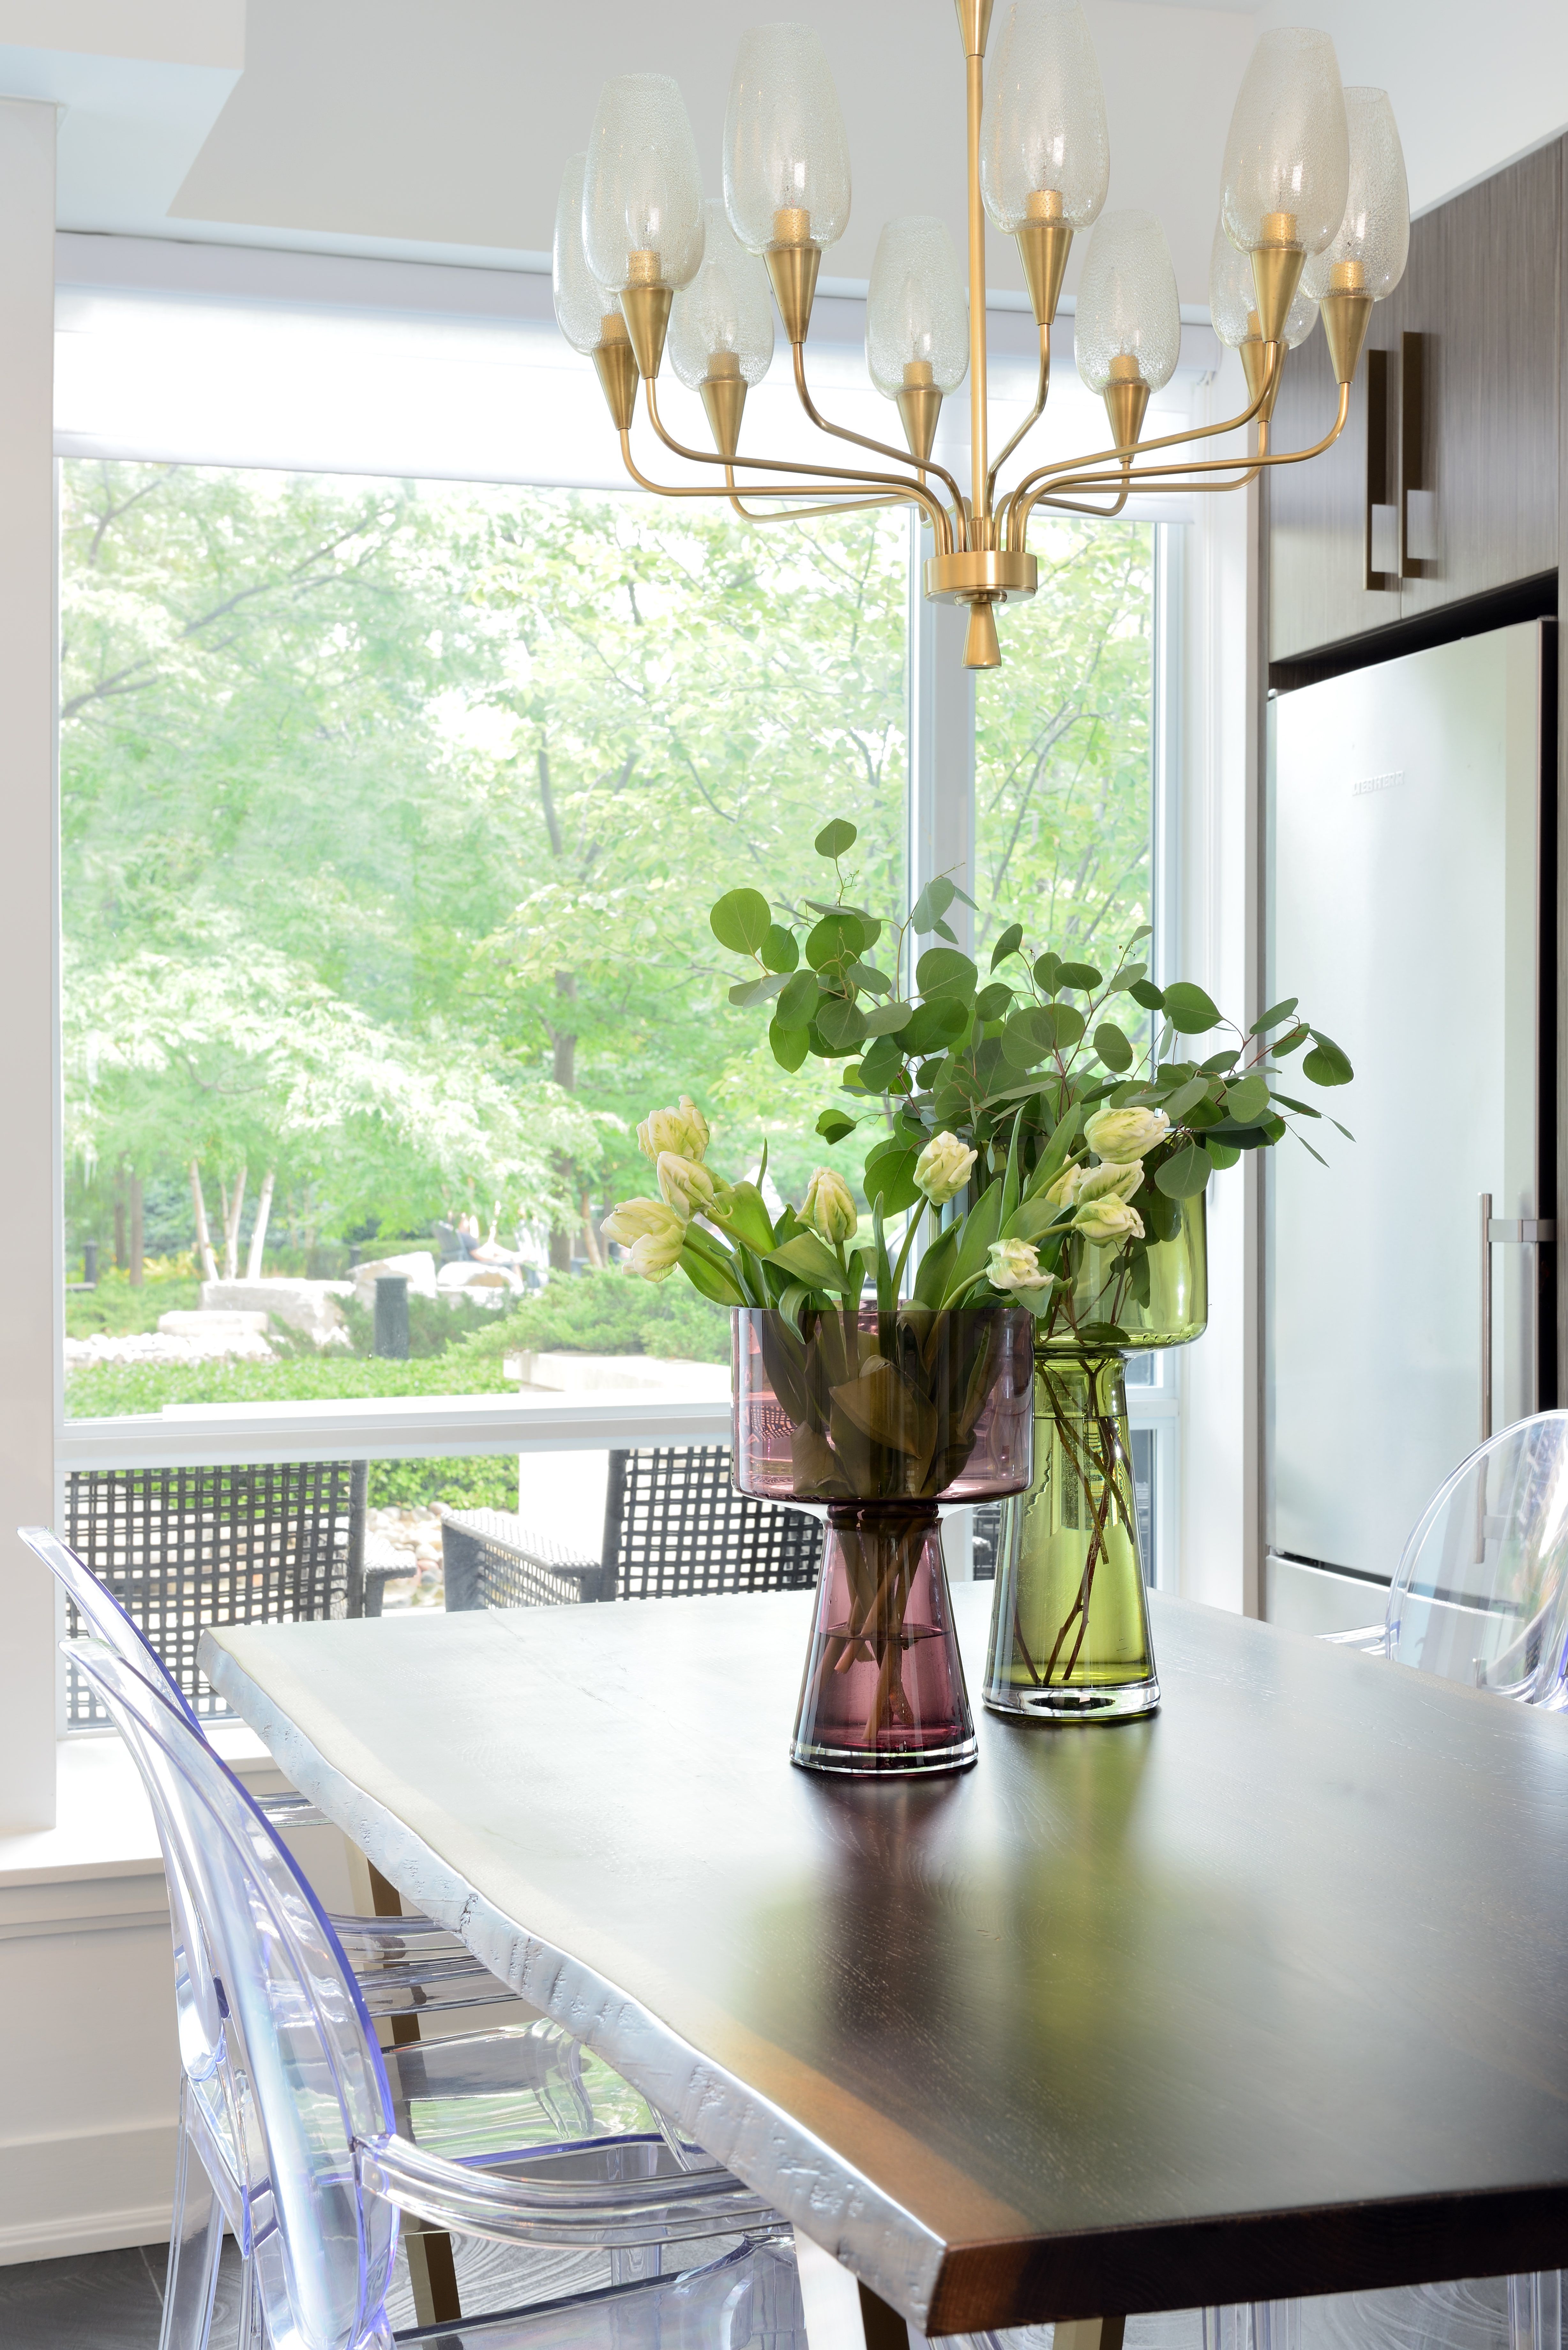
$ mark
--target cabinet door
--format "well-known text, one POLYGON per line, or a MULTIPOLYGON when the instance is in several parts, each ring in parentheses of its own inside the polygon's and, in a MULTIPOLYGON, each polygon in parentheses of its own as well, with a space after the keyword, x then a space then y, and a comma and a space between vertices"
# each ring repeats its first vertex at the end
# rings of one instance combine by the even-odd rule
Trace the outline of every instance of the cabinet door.
MULTIPOLYGON (((1365 521, 1367 494, 1368 364, 1364 355, 1354 383, 1346 428, 1329 452, 1301 464, 1272 467, 1266 475, 1265 522, 1270 556, 1269 645, 1271 660, 1280 661, 1387 625, 1401 617, 1398 588, 1368 590, 1366 582, 1365 521)), ((1330 429, 1338 398, 1324 336, 1317 326, 1307 341, 1287 357, 1271 430, 1271 448, 1282 452, 1311 447, 1330 429)), ((1375 308, 1368 334, 1368 348, 1398 353, 1398 291, 1375 308)), ((1394 560, 1391 526, 1386 559, 1394 560)))
POLYGON ((1402 448, 1401 463, 1423 487, 1411 501, 1407 567, 1400 601, 1403 619, 1550 571, 1557 565, 1558 367, 1557 298, 1563 146, 1542 149, 1414 223, 1404 294, 1405 324, 1423 335, 1423 411, 1418 448, 1402 448))
MULTIPOLYGON (((1554 569, 1557 562, 1559 377, 1557 319, 1563 182, 1568 142, 1555 143, 1412 223, 1409 261, 1402 284, 1374 310, 1366 348, 1387 353, 1389 499, 1398 499, 1402 474, 1410 483, 1402 539, 1392 511, 1382 516, 1377 561, 1404 565, 1397 588, 1366 588, 1368 363, 1359 365, 1345 432, 1323 458, 1271 471, 1264 507, 1270 559, 1270 659, 1281 661, 1554 569), (1421 400, 1415 404, 1403 338, 1420 336, 1421 400)), ((1272 445, 1280 450, 1311 445, 1333 414, 1333 375, 1321 328, 1288 359, 1276 406, 1272 445)))

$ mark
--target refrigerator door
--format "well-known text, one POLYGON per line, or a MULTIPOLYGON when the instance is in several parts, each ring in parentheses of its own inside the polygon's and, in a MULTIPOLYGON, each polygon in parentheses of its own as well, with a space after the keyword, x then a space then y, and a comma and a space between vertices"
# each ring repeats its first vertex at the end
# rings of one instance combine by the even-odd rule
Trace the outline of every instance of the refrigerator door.
MULTIPOLYGON (((1301 1084, 1300 1094, 1343 1120, 1356 1139, 1303 1121, 1327 1168, 1289 1139, 1269 1156, 1267 1348, 1271 1590, 1284 1562, 1312 1563, 1387 1580, 1419 1513, 1443 1478, 1480 1442, 1481 1277, 1479 1195, 1490 1191, 1498 1219, 1545 1213, 1537 1200, 1540 626, 1533 622, 1381 664, 1280 697, 1272 709, 1270 999, 1299 994, 1303 1012, 1349 1053, 1356 1080, 1332 1094, 1301 1084)), ((1535 1409, 1536 1250, 1517 1245, 1494 1248, 1494 1426, 1535 1409)), ((1358 1615, 1375 1621, 1382 1605, 1374 1592, 1358 1615)))

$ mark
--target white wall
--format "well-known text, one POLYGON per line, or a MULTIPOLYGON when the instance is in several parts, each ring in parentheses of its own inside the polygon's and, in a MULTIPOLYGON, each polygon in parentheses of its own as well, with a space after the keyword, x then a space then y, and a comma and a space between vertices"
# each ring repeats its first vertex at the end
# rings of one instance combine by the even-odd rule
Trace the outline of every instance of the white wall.
MULTIPOLYGON (((549 249, 559 177, 569 155, 585 149, 601 83, 614 70, 670 70, 681 81, 712 193, 719 193, 723 113, 739 32, 755 17, 720 0, 697 0, 662 13, 621 0, 582 10, 519 7, 514 0, 249 0, 246 71, 175 202, 172 220, 244 230, 538 254, 549 249)), ((1113 151, 1112 205, 1152 208, 1167 222, 1185 300, 1204 301, 1223 137, 1251 36, 1250 18, 1231 11, 1155 5, 1153 0, 1088 0, 1106 83, 1113 151)), ((882 219, 898 212, 942 212, 962 246, 964 114, 961 50, 947 0, 891 11, 882 0, 792 0, 792 13, 821 30, 846 109, 856 185, 850 229, 826 261, 830 275, 866 278, 882 219)), ((1023 286, 1011 240, 992 238, 991 283, 1023 286)))

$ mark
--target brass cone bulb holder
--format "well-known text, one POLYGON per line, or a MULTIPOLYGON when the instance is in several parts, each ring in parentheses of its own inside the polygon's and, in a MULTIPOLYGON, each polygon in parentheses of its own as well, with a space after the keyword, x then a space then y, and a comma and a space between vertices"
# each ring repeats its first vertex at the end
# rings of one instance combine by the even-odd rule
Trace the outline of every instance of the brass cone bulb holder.
POLYGON ((918 361, 906 364, 904 384, 896 397, 906 440, 915 462, 923 468, 930 459, 943 396, 932 381, 932 369, 929 361, 918 361))
POLYGON ((602 319, 602 341, 591 356, 618 433, 628 431, 633 418, 639 379, 637 362, 622 316, 618 313, 602 319))
MULTIPOLYGON (((803 234, 798 241, 774 243, 766 249, 763 256, 788 341, 793 345, 803 343, 807 334, 820 265, 821 248, 803 234)), ((785 219, 805 221, 806 214, 775 214, 775 228, 785 219)))
POLYGON ((659 284, 632 284, 620 296, 622 312, 640 376, 647 380, 656 379, 660 367, 673 296, 671 287, 659 284))
POLYGON ((962 665, 970 671, 1000 668, 1002 659, 992 598, 980 597, 971 603, 962 665))
POLYGON ((1257 411, 1259 420, 1266 424, 1272 420, 1281 378, 1286 348, 1283 344, 1270 345, 1260 337, 1250 336, 1237 347, 1246 382, 1249 406, 1262 400, 1257 411))
POLYGON ((1128 454, 1137 447, 1150 398, 1149 389, 1137 370, 1137 362, 1129 356, 1119 356, 1111 362, 1111 376, 1103 392, 1114 445, 1119 453, 1128 454))
MULTIPOLYGON (((1285 324, 1305 264, 1305 253, 1299 244, 1282 242, 1265 244, 1253 250, 1251 259, 1260 328, 1264 342, 1282 341, 1285 324)), ((1269 215, 1268 221, 1293 221, 1290 215, 1269 215)))
POLYGON ((961 40, 966 57, 984 57, 994 0, 955 0, 961 40))
POLYGON ((1054 324, 1075 231, 1061 219, 1028 219, 1014 234, 1036 323, 1043 327, 1054 324))
POLYGON ((1353 380, 1369 326, 1374 298, 1365 292, 1333 288, 1320 301, 1320 312, 1337 385, 1344 387, 1353 380))
POLYGON ((737 359, 733 353, 722 352, 711 355, 708 374, 698 388, 717 450, 727 461, 736 455, 747 386, 740 373, 737 359))

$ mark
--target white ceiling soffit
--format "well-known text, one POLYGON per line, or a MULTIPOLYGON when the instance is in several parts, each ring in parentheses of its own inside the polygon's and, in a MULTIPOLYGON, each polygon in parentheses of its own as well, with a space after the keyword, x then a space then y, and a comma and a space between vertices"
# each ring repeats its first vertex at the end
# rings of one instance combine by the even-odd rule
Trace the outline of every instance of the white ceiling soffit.
MULTIPOLYGON (((57 240, 57 447, 63 456, 114 456, 341 473, 627 488, 592 365, 566 346, 555 325, 547 280, 533 275, 69 235, 57 240)), ((893 413, 865 376, 863 304, 833 296, 818 300, 810 347, 814 389, 833 421, 886 439, 893 413)), ((1099 447, 1106 437, 1103 407, 1078 382, 1068 320, 1056 338, 1054 388, 1047 419, 1030 442, 1031 463, 1099 447)), ((800 413, 786 362, 779 361, 748 400, 744 445, 782 458, 822 459, 823 442, 800 413)), ((994 426, 1004 437, 1027 409, 1033 376, 1032 321, 1008 311, 992 317, 994 426)), ((1186 423, 1220 353, 1208 328, 1185 328, 1181 364, 1150 419, 1150 432, 1186 423)), ((663 483, 712 479, 658 448, 640 412, 633 442, 643 470, 663 483)), ((667 424, 679 440, 709 445, 701 405, 671 378, 663 388, 667 424)), ((967 404, 961 396, 946 402, 938 454, 967 465, 967 404)), ((1147 499, 1147 518, 1187 519, 1187 507, 1147 499)))
POLYGON ((238 82, 245 62, 245 0, 0 0, 0 95, 54 103, 62 109, 57 151, 57 221, 63 226, 167 233, 170 207, 238 82))

